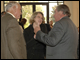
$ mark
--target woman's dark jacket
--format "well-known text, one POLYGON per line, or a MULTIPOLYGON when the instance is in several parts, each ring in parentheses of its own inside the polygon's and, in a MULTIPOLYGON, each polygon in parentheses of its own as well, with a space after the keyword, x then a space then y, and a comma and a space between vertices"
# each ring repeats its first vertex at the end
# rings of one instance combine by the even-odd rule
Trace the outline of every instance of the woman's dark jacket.
MULTIPOLYGON (((24 36, 27 46, 26 45, 27 49, 27 58, 30 59, 44 59, 44 57, 46 54, 46 45, 40 42, 35 39, 34 40, 34 35, 35 33, 34 32, 33 25, 30 25, 28 28, 24 29, 24 33, 23 31, 24 36)), ((47 28, 45 24, 41 24, 40 27, 42 32, 47 33, 47 28)))

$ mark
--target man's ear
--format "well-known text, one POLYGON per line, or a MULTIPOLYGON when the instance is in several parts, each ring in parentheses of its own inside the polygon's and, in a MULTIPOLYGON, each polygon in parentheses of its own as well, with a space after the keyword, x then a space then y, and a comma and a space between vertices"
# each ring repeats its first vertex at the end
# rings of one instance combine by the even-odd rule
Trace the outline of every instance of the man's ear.
POLYGON ((59 11, 60 14, 63 14, 63 11, 59 11))
POLYGON ((12 7, 14 12, 16 11, 16 6, 14 6, 12 7))
POLYGON ((13 9, 16 9, 16 6, 13 6, 13 9))

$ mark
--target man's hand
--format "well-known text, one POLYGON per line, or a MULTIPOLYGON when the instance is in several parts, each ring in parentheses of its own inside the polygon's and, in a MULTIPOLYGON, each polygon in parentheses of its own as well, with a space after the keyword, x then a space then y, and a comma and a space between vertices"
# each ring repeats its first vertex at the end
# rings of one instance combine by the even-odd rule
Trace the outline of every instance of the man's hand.
POLYGON ((34 37, 35 40, 36 38, 36 33, 40 30, 40 26, 36 26, 34 29, 34 34, 35 32, 34 37))
POLYGON ((40 29, 41 31, 40 26, 41 25, 34 23, 33 23, 34 33, 35 33, 34 36, 35 40, 36 38, 36 34, 40 29))
POLYGON ((34 33, 36 34, 40 29, 41 31, 40 27, 40 24, 38 23, 33 23, 34 33))
POLYGON ((36 34, 34 34, 34 39, 36 39, 36 34))
POLYGON ((36 26, 34 29, 34 33, 36 34, 40 29, 41 31, 40 26, 36 26))

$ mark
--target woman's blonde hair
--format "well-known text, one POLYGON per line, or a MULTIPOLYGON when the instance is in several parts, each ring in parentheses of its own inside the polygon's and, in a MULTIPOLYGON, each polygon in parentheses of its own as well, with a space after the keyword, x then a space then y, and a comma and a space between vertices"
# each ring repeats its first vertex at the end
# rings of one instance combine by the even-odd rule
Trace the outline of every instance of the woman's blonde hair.
POLYGON ((29 20, 31 24, 35 22, 34 19, 37 15, 37 14, 41 14, 42 16, 42 24, 44 20, 44 16, 42 12, 34 12, 31 17, 30 20, 29 20))

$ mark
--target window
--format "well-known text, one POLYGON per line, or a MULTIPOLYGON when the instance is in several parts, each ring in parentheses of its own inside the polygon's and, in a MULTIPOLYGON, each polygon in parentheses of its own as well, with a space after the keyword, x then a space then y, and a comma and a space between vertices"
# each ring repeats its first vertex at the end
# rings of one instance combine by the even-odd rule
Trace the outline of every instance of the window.
MULTIPOLYGON (((30 23, 29 24, 29 19, 33 12, 35 11, 39 11, 43 12, 45 19, 45 23, 49 23, 50 20, 53 20, 53 23, 55 23, 54 19, 55 20, 53 16, 54 15, 54 11, 57 5, 63 4, 65 2, 61 1, 16 1, 14 2, 19 2, 21 4, 22 8, 22 17, 20 18, 26 18, 27 19, 27 23, 25 24, 24 28, 27 28, 28 27, 30 23)), ((4 1, 4 10, 6 5, 6 4, 12 1, 4 1)))
POLYGON ((53 20, 53 25, 55 22, 55 20, 53 16, 54 15, 54 11, 57 5, 63 4, 63 1, 49 1, 49 21, 52 20, 53 20))

